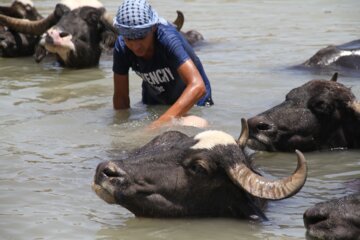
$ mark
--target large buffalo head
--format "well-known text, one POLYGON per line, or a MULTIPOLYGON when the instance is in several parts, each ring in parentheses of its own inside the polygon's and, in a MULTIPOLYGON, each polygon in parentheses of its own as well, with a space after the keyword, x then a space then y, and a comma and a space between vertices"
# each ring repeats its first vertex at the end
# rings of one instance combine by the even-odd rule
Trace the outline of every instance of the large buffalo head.
POLYGON ((276 151, 292 151, 295 149, 306 151, 337 148, 360 148, 360 105, 356 100, 350 89, 341 84, 336 82, 337 74, 334 74, 332 81, 326 80, 313 80, 299 87, 292 90, 287 94, 284 102, 248 120, 250 138, 247 143, 249 147, 259 150, 276 151))
POLYGON ((265 205, 265 199, 271 199, 275 200, 290 197, 300 190, 305 182, 307 174, 307 169, 304 156, 298 151, 298 168, 290 177, 278 180, 268 180, 258 174, 252 167, 248 158, 230 135, 219 131, 206 131, 192 137, 176 131, 169 131, 155 138, 144 146, 130 153, 127 158, 120 160, 103 162, 98 165, 94 179, 93 188, 97 195, 108 203, 119 204, 138 216, 153 217, 224 217, 247 218, 256 217, 266 219, 262 211, 265 205))
MULTIPOLYGON (((0 56, 5 57, 13 57, 33 55, 36 44, 39 42, 40 36, 34 35, 25 34, 14 31, 14 30, 3 25, 2 25, 0 21, 0 56)), ((11 17, 20 19, 37 20, 41 19, 42 17, 35 8, 33 3, 29 0, 14 0, 10 6, 0 6, 0 14, 11 17)))
POLYGON ((304 223, 307 230, 307 236, 311 239, 331 239, 354 240, 360 240, 360 194, 354 194, 337 199, 333 199, 329 201, 318 203, 314 206, 306 210, 304 214, 304 223))
POLYGON ((117 37, 117 33, 108 20, 105 9, 100 2, 94 0, 90 0, 87 5, 73 5, 57 4, 53 13, 44 19, 36 21, 25 21, 0 15, 0 21, 18 32, 37 35, 43 35, 36 53, 36 60, 40 62, 47 52, 56 54, 59 62, 64 66, 78 68, 94 66, 98 64, 101 53, 104 47, 112 48, 117 37))

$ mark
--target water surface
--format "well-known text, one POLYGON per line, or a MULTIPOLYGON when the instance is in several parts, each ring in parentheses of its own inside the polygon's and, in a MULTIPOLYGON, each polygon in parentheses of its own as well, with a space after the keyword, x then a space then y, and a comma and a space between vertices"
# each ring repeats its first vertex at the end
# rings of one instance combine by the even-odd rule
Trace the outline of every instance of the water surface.
MULTIPOLYGON (((230 219, 179 219, 168 220, 136 218, 123 207, 106 204, 93 193, 90 186, 97 163, 106 160, 115 159, 125 151, 145 143, 157 133, 144 132, 144 128, 164 111, 164 107, 147 108, 139 103, 141 94, 140 81, 135 75, 131 74, 131 110, 116 113, 112 108, 112 56, 103 56, 98 67, 82 70, 60 69, 50 58, 37 65, 31 57, 12 59, 0 59, 0 232, 1 239, 215 239, 304 239, 305 233, 302 217, 303 212, 316 202, 343 196, 355 190, 347 183, 360 176, 360 150, 306 153, 309 164, 309 176, 304 188, 295 196, 289 199, 270 203, 266 212, 269 222, 259 223, 230 219)), ((196 48, 212 84, 215 104, 212 108, 195 108, 190 112, 209 120, 211 129, 223 130, 238 138, 240 131, 240 119, 250 117, 282 101, 289 90, 315 78, 331 78, 331 73, 315 73, 292 70, 288 68, 304 61, 321 48, 331 44, 340 44, 359 38, 360 2, 356 0, 337 1, 333 0, 296 1, 224 0, 209 1, 201 0, 152 0, 152 6, 166 19, 173 20, 177 9, 182 10, 186 17, 183 30, 196 29, 204 35, 206 43, 196 48)), ((275 176, 285 176, 295 169, 295 154, 275 153, 258 153, 255 162, 265 171, 275 176)), ((360 96, 360 79, 340 74, 339 81, 352 88, 355 95, 360 96)), ((34 2, 42 14, 46 15, 52 11, 55 2, 44 0, 34 2)), ((107 0, 103 2, 110 13, 114 14, 120 1, 107 0)), ((192 128, 172 127, 192 135, 200 131, 192 128)), ((0 4, 8 4, 2 0, 0 4)))

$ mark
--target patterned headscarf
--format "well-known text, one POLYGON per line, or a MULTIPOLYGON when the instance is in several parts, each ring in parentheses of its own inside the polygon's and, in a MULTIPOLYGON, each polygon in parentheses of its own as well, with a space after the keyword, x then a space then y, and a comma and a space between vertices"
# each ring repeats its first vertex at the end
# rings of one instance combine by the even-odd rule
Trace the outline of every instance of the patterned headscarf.
POLYGON ((125 0, 119 8, 116 15, 113 20, 113 24, 119 31, 122 36, 129 39, 140 39, 145 37, 151 30, 153 26, 159 22, 159 18, 157 12, 153 10, 149 3, 145 0, 125 0))

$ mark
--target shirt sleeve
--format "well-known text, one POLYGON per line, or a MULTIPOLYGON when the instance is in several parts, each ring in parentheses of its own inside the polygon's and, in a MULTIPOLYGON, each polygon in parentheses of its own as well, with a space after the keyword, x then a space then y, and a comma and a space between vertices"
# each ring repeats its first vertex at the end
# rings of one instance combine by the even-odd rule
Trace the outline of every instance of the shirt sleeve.
POLYGON ((117 74, 128 74, 130 66, 130 61, 126 53, 125 44, 121 37, 118 37, 117 42, 116 40, 115 46, 113 52, 113 72, 117 74))
POLYGON ((160 33, 159 34, 159 41, 160 41, 167 52, 168 58, 173 65, 173 67, 177 69, 179 67, 186 61, 191 58, 186 50, 188 42, 184 39, 182 35, 175 30, 176 31, 164 31, 160 33))

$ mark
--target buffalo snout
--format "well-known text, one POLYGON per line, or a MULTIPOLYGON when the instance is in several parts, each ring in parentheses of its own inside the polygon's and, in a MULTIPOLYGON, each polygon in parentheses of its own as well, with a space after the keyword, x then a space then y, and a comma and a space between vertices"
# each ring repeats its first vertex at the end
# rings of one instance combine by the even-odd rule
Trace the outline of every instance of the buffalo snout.
POLYGON ((108 162, 103 162, 98 165, 96 171, 92 187, 96 194, 105 201, 112 204, 116 203, 115 192, 126 187, 128 184, 127 178, 127 174, 119 167, 115 163, 111 161, 106 161, 108 162))
POLYGON ((274 149, 272 144, 273 140, 277 135, 278 129, 275 123, 270 120, 262 115, 258 115, 249 119, 247 121, 249 129, 249 138, 247 142, 248 146, 255 149, 262 150, 270 150, 274 149))
POLYGON ((276 127, 274 123, 267 119, 262 116, 255 116, 257 117, 250 118, 248 121, 249 128, 250 132, 267 134, 268 135, 273 135, 277 131, 276 127))
POLYGON ((95 178, 95 183, 100 184, 104 182, 105 181, 109 181, 118 185, 123 184, 126 182, 126 172, 123 170, 113 162, 112 161, 108 161, 106 162, 100 163, 97 168, 95 178))
POLYGON ((61 46, 62 45, 68 45, 71 40, 71 34, 68 32, 58 29, 50 29, 46 34, 45 38, 45 42, 48 44, 52 44, 61 46))

